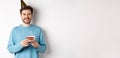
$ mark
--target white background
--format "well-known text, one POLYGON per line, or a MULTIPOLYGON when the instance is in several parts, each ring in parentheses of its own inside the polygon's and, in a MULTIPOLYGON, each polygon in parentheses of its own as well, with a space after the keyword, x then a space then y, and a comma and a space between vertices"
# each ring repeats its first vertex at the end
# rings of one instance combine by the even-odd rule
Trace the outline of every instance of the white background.
MULTIPOLYGON (((46 37, 47 49, 46 53, 42 54, 41 57, 42 58, 120 58, 120 14, 120 0, 24 0, 27 4, 31 5, 35 10, 34 16, 33 19, 35 24, 41 27, 44 31, 46 37)), ((20 0, 1 0, 0 3, 0 47, 0 58, 14 58, 14 55, 9 53, 7 49, 7 45, 9 37, 10 32, 13 27, 16 26, 20 25, 22 22, 20 18, 19 12, 20 6, 20 0)))

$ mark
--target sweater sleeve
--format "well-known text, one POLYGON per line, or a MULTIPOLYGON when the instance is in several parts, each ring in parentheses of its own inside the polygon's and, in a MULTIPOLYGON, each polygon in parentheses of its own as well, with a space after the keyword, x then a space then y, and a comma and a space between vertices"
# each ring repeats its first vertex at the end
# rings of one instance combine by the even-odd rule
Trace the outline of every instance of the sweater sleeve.
POLYGON ((16 53, 20 51, 23 47, 20 43, 16 43, 16 45, 14 41, 15 37, 14 39, 15 33, 13 29, 11 33, 10 34, 10 35, 7 48, 10 53, 16 53))
POLYGON ((46 45, 44 37, 42 30, 39 35, 39 47, 35 49, 39 52, 42 53, 44 53, 46 49, 46 45))

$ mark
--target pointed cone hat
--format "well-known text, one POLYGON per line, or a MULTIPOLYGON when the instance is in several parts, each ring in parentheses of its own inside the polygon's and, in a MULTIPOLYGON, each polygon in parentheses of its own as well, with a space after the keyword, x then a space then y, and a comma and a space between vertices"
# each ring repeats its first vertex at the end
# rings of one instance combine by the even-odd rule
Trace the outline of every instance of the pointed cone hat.
POLYGON ((25 2, 22 0, 21 1, 21 8, 23 8, 27 6, 25 2))

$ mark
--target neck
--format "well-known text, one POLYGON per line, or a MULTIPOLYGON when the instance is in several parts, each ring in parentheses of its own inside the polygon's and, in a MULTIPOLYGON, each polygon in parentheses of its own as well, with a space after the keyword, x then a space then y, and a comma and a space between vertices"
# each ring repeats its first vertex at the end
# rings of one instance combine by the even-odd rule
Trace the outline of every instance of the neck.
POLYGON ((29 24, 27 24, 24 23, 21 25, 26 27, 31 25, 29 24))

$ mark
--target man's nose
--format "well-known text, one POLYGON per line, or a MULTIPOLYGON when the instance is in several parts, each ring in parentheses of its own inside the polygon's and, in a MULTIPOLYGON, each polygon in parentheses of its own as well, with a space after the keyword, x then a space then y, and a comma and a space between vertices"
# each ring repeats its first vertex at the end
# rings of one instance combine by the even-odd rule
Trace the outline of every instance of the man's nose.
POLYGON ((30 16, 27 15, 24 17, 28 18, 30 16))

